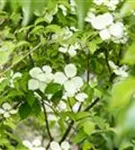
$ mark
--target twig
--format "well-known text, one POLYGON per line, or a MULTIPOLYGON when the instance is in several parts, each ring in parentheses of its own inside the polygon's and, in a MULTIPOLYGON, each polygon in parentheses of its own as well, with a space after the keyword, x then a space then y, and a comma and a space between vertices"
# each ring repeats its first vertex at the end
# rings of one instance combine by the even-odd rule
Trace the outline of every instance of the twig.
POLYGON ((108 62, 108 52, 105 48, 104 55, 105 53, 105 59, 108 70, 110 74, 112 74, 110 66, 108 62))
POLYGON ((96 98, 91 104, 84 109, 84 111, 88 111, 92 108, 93 108, 94 105, 95 107, 95 103, 96 105, 99 100, 99 98, 96 98))
POLYGON ((13 64, 5 70, 1 72, 0 71, 0 76, 1 76, 5 73, 11 69, 25 58, 28 56, 30 55, 28 54, 30 54, 39 48, 42 44, 43 43, 39 43, 39 44, 28 52, 19 60, 13 64))
MULTIPOLYGON (((70 120, 72 121, 69 123, 69 125, 64 134, 59 142, 60 144, 66 139, 70 132, 72 128, 72 127, 74 124, 75 123, 74 120, 70 120)), ((84 111, 88 111, 95 106, 95 105, 99 100, 99 98, 97 98, 93 101, 95 102, 92 102, 89 106, 84 109, 84 111)), ((81 104, 78 110, 78 113, 80 111, 82 104, 81 104)))

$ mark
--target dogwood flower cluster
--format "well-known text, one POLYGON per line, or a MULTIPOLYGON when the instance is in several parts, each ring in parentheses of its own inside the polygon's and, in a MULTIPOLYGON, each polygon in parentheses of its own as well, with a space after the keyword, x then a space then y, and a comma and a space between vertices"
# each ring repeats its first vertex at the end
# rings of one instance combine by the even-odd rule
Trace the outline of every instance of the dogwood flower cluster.
POLYGON ((109 64, 113 71, 117 76, 126 77, 128 76, 127 68, 128 69, 126 65, 124 65, 121 67, 120 67, 116 65, 115 65, 113 61, 109 61, 109 64))
POLYGON ((99 31, 99 36, 100 36, 102 40, 107 41, 107 40, 111 40, 115 43, 123 43, 123 44, 127 41, 128 37, 127 39, 127 33, 123 23, 119 21, 115 21, 113 15, 110 13, 109 12, 102 14, 96 16, 95 14, 90 12, 89 14, 88 12, 88 15, 85 20, 88 22, 90 22, 93 28, 99 31))
POLYGON ((37 67, 32 68, 29 72, 29 73, 32 78, 32 80, 31 78, 28 82, 28 89, 30 90, 34 90, 32 91, 39 89, 40 89, 43 93, 48 83, 50 83, 53 79, 53 77, 52 68, 49 66, 46 65, 41 68, 37 67))
POLYGON ((66 40, 70 38, 74 33, 75 32, 79 30, 72 26, 70 27, 65 26, 67 27, 62 28, 62 30, 61 31, 54 34, 52 34, 52 40, 63 39, 61 40, 66 40))
POLYGON ((118 4, 124 0, 93 0, 94 3, 99 6, 100 5, 104 5, 105 6, 110 10, 115 10, 116 9, 118 4))
POLYGON ((46 149, 42 146, 41 145, 41 140, 37 138, 35 139, 31 142, 27 140, 24 140, 23 143, 24 147, 25 146, 30 150, 44 150, 46 149))
POLYGON ((1 108, 0 109, 0 116, 1 114, 4 118, 8 118, 12 115, 17 113, 19 111, 17 109, 13 109, 11 105, 10 104, 6 102, 7 103, 3 103, 1 108))
POLYGON ((83 85, 83 81, 81 77, 75 75, 77 75, 77 69, 75 65, 73 64, 70 64, 66 65, 64 69, 64 73, 62 72, 56 72, 54 75, 54 82, 65 86, 64 87, 66 93, 68 97, 72 97, 75 96, 75 95, 80 89, 83 85))
POLYGON ((80 49, 80 45, 77 43, 76 43, 73 45, 64 44, 60 47, 59 48, 59 52, 66 53, 67 53, 72 57, 73 57, 77 54, 77 50, 80 49))
POLYGON ((69 150, 70 149, 70 145, 69 142, 65 141, 61 143, 61 145, 57 142, 56 141, 52 141, 50 144, 50 149, 53 150, 69 150))

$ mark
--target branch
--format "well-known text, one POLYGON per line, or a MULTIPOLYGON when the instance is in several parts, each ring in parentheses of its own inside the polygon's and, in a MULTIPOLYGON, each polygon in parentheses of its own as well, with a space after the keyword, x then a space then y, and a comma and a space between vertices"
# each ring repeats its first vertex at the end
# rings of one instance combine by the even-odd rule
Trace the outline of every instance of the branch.
POLYGON ((84 109, 84 111, 88 111, 96 105, 99 100, 99 98, 96 98, 91 104, 84 109))
POLYGON ((112 73, 110 66, 108 62, 108 54, 107 50, 104 51, 105 57, 105 59, 108 70, 111 75, 112 73))
POLYGON ((48 119, 45 105, 44 104, 44 100, 42 98, 42 105, 45 118, 45 122, 48 135, 51 141, 52 139, 53 141, 53 138, 50 131, 48 119))
MULTIPOLYGON (((71 123, 70 121, 69 125, 64 134, 59 142, 60 145, 65 139, 66 139, 70 132, 75 122, 73 121, 75 120, 71 120, 71 123)), ((99 98, 96 98, 89 106, 84 109, 84 111, 88 111, 96 105, 96 104, 99 100, 99 98)), ((78 110, 78 113, 80 111, 82 104, 81 104, 78 110)))

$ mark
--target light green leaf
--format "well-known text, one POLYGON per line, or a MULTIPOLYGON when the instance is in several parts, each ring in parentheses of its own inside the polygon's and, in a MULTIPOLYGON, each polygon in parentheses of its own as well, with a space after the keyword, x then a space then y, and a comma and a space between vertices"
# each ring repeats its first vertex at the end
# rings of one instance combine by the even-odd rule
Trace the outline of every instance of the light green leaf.
POLYGON ((120 11, 120 14, 122 17, 132 14, 132 13, 135 9, 135 1, 133 0, 127 0, 122 7, 120 11))
POLYGON ((118 108, 123 108, 129 104, 130 100, 131 97, 135 90, 135 77, 128 77, 127 79, 117 82, 119 83, 114 84, 111 92, 112 96, 110 102, 110 107, 111 109, 118 108))
POLYGON ((76 0, 77 8, 78 23, 79 29, 83 30, 84 26, 84 18, 85 18, 88 11, 90 7, 92 1, 88 0, 83 1, 85 0, 76 0))
POLYGON ((93 122, 89 121, 85 121, 83 124, 83 129, 86 134, 89 135, 93 132, 95 128, 95 124, 93 122))
POLYGON ((122 63, 127 63, 125 64, 133 65, 135 62, 135 43, 131 44, 133 45, 130 45, 127 51, 124 56, 123 61, 122 59, 122 63))

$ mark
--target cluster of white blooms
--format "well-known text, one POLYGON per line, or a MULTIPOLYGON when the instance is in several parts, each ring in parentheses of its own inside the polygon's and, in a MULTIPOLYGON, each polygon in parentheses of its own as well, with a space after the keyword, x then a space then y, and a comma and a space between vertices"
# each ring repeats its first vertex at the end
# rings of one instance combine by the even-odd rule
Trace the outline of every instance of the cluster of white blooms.
POLYGON ((90 22, 93 28, 99 31, 99 36, 100 36, 102 40, 106 41, 107 40, 111 40, 115 43, 122 43, 124 44, 127 40, 127 33, 123 23, 119 21, 114 21, 114 18, 112 14, 108 12, 107 13, 101 14, 96 16, 96 15, 92 13, 88 13, 88 15, 85 20, 88 22, 90 22))
POLYGON ((21 78, 22 76, 23 75, 19 72, 14 73, 12 70, 10 74, 9 86, 13 88, 14 88, 14 80, 18 78, 21 78))
POLYGON ((38 67, 35 67, 30 70, 29 73, 32 78, 28 82, 28 89, 33 91, 39 89, 40 89, 43 93, 48 83, 52 82, 57 83, 61 85, 64 85, 65 92, 68 97, 72 97, 75 96, 75 94, 77 100, 80 101, 80 97, 82 97, 82 98, 81 102, 86 96, 85 94, 85 97, 83 93, 79 94, 81 95, 76 95, 80 90, 84 83, 81 77, 77 76, 77 69, 75 65, 73 64, 67 64, 64 68, 64 73, 62 72, 57 72, 53 74, 52 72, 52 68, 51 67, 46 65, 42 67, 42 69, 38 67))
POLYGON ((80 49, 80 45, 77 43, 76 43, 72 45, 64 44, 63 45, 59 47, 59 52, 66 53, 67 53, 72 57, 74 57, 77 53, 76 49, 77 50, 80 49))
POLYGON ((70 0, 70 5, 72 14, 76 14, 76 5, 75 0, 70 0))
POLYGON ((115 10, 116 9, 118 4, 122 1, 124 0, 93 0, 93 2, 97 5, 103 5, 107 7, 108 7, 109 10, 115 10))
POLYGON ((41 140, 38 138, 35 139, 31 142, 27 140, 24 140, 23 143, 24 147, 25 146, 30 150, 44 150, 46 149, 42 146, 41 145, 41 140))
POLYGON ((77 76, 76 77, 77 71, 77 69, 75 65, 73 64, 69 64, 67 65, 66 65, 64 69, 64 73, 62 72, 56 72, 54 75, 54 82, 59 84, 64 85, 64 88, 68 97, 72 97, 75 96, 75 95, 80 89, 83 85, 83 81, 81 77, 77 76))
MULTIPOLYGON (((77 101, 73 106, 72 108, 73 112, 77 112, 82 102, 84 102, 88 97, 89 96, 85 93, 83 92, 79 92, 74 95, 76 101, 77 101)), ((67 92, 65 92, 62 98, 63 99, 67 100, 68 98, 69 97, 67 92)), ((64 105, 60 107, 63 107, 63 111, 64 109, 64 105)), ((62 111, 62 108, 61 109, 62 111)))
POLYGON ((61 39, 66 40, 70 38, 72 36, 74 32, 78 31, 79 30, 72 26, 70 27, 65 26, 67 27, 63 27, 61 31, 52 35, 52 40, 56 40, 60 38, 61 39))
POLYGON ((61 143, 61 145, 57 142, 56 141, 52 141, 50 144, 50 146, 51 150, 69 150, 70 149, 70 145, 69 142, 65 141, 61 143))
POLYGON ((35 67, 30 70, 29 73, 32 78, 32 80, 31 78, 28 82, 28 89, 30 90, 34 90, 32 91, 39 89, 40 89, 43 93, 45 89, 48 83, 49 83, 53 80, 53 76, 52 69, 50 66, 46 65, 42 67, 42 69, 38 67, 35 67))
POLYGON ((0 109, 0 116, 1 114, 4 118, 8 118, 12 115, 17 113, 19 111, 16 109, 12 109, 12 106, 8 103, 3 103, 1 108, 0 109))
POLYGON ((113 71, 117 76, 126 77, 128 76, 127 69, 128 69, 126 65, 124 65, 121 67, 118 66, 113 63, 115 62, 109 61, 109 64, 113 71))

